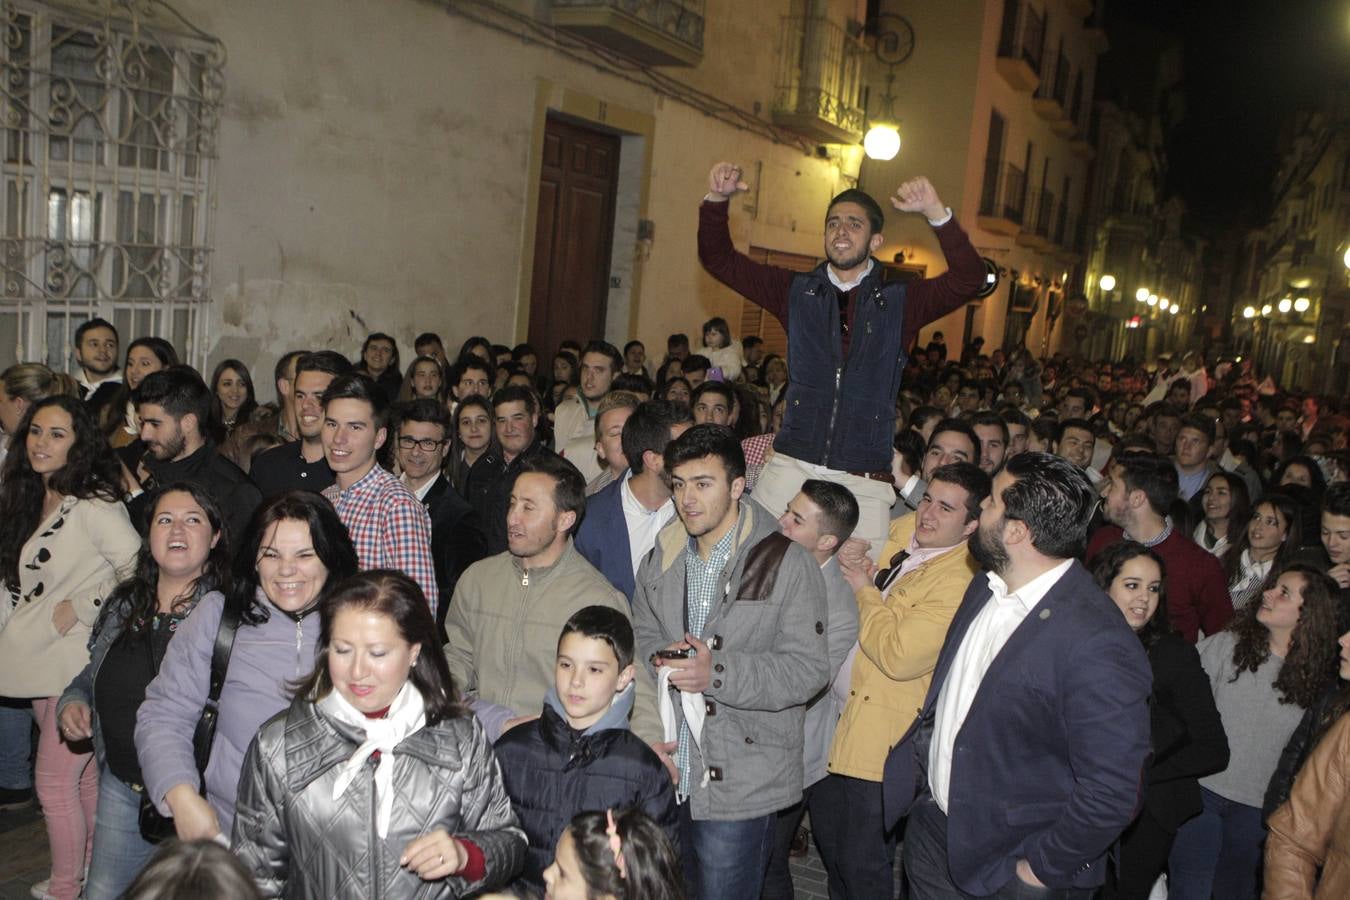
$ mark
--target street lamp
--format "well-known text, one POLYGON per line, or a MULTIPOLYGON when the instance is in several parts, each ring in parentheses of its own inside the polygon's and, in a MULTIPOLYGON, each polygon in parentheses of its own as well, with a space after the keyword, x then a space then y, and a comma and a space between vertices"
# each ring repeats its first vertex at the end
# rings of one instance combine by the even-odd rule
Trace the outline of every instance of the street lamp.
POLYGON ((1280 313, 1285 314, 1289 313, 1293 306, 1292 298, 1284 297, 1278 302, 1278 309, 1280 313))
POLYGON ((1099 285, 1102 291, 1109 292, 1113 291, 1115 288, 1117 283, 1115 277, 1110 274, 1104 274, 1099 281, 1099 285))
POLYGON ((1179 309, 1178 305, 1172 304, 1168 310, 1171 315, 1175 315, 1178 313, 1179 309))
MULTIPOLYGON (((1140 287, 1136 292, 1135 297, 1137 302, 1145 302, 1148 298, 1150 293, 1148 287, 1140 287)), ((1346 264, 1350 267, 1350 262, 1346 264)))
POLYGON ((1149 306, 1157 306, 1159 301, 1158 295, 1150 293, 1147 297, 1147 302, 1149 306))
POLYGON ((1242 314, 1244 319, 1253 319, 1257 314, 1257 310, 1252 306, 1248 306, 1243 309, 1242 314))
POLYGON ((1262 306, 1260 313, 1264 317, 1269 317, 1272 311, 1272 307, 1269 303, 1262 306))
POLYGON ((1168 310, 1170 303, 1169 299, 1164 298, 1160 298, 1158 305, 1159 309, 1164 312, 1168 310))
POLYGON ((1294 301, 1293 306, 1294 310, 1300 313, 1306 312, 1310 307, 1310 300, 1306 297, 1299 297, 1294 301))

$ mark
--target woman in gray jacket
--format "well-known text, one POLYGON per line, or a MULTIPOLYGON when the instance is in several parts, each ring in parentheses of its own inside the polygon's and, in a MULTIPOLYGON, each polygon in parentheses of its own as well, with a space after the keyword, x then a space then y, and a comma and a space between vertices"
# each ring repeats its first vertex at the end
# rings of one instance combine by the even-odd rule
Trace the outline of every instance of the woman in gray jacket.
POLYGON ((137 561, 136 573, 116 587, 104 604, 90 643, 90 662, 68 686, 58 702, 57 716, 63 737, 71 743, 91 738, 99 768, 99 793, 92 854, 83 894, 84 900, 112 900, 121 896, 156 849, 142 838, 138 822, 143 781, 134 741, 137 711, 174 635, 203 596, 219 599, 228 579, 229 553, 222 534, 222 516, 213 499, 199 487, 181 482, 160 489, 149 503, 150 514, 146 544, 137 561))
POLYGON ((251 871, 265 897, 342 898, 459 897, 505 884, 523 864, 526 846, 483 729, 459 704, 426 600, 413 580, 393 570, 372 570, 335 585, 323 598, 318 656, 313 673, 300 684, 290 708, 267 721, 249 748, 240 782, 233 833, 233 850, 251 871))

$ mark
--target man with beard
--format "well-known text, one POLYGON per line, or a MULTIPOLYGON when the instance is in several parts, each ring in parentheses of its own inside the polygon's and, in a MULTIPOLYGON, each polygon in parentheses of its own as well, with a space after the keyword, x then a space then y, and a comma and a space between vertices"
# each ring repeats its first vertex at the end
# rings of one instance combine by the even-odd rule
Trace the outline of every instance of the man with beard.
POLYGON ((907 283, 883 280, 883 267, 871 256, 884 245, 882 208, 870 195, 852 188, 834 197, 825 214, 824 245, 827 262, 805 274, 755 262, 734 248, 728 228, 728 200, 748 187, 738 166, 719 162, 709 174, 709 191, 701 205, 698 242, 700 259, 710 274, 778 318, 787 330, 790 374, 784 422, 774 441, 774 454, 755 483, 755 498, 771 510, 784 509, 806 479, 820 478, 845 485, 859 501, 861 517, 855 533, 879 552, 887 533, 895 479, 890 469, 896 398, 907 354, 922 327, 964 305, 985 282, 984 264, 926 177, 902 183, 890 203, 899 211, 924 214, 933 228, 950 268, 944 275, 907 283))
POLYGON ((224 515, 228 540, 238 542, 262 496, 243 470, 219 454, 207 431, 211 407, 211 391, 193 368, 179 365, 147 375, 138 388, 137 413, 140 423, 140 438, 147 449, 140 467, 147 473, 140 481, 145 490, 129 503, 132 521, 144 526, 150 488, 182 481, 199 486, 215 500, 224 515))
POLYGON ((972 581, 954 618, 916 722, 885 760, 884 801, 887 825, 910 813, 902 854, 912 896, 928 899, 1033 896, 1069 900, 1089 897, 1104 880, 1107 853, 1137 812, 1141 771, 1150 749, 1149 697, 1152 679, 1145 651, 1117 609, 1075 557, 1081 555, 1097 495, 1085 476, 1067 460, 1031 451, 1013 458, 994 480, 969 549, 989 574, 972 581))

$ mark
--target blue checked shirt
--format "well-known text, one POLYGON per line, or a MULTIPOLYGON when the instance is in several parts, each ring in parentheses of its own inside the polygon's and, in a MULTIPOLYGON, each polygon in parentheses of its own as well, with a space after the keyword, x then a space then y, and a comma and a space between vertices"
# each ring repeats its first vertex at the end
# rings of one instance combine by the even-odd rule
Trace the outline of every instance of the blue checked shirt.
MULTIPOLYGON (((690 537, 686 553, 686 572, 687 628, 689 633, 700 638, 718 594, 722 574, 729 558, 740 520, 715 546, 706 561, 699 556, 695 538, 690 537)), ((676 762, 681 776, 677 789, 678 799, 682 802, 687 799, 692 791, 691 753, 693 740, 688 724, 681 718, 678 739, 676 762)))

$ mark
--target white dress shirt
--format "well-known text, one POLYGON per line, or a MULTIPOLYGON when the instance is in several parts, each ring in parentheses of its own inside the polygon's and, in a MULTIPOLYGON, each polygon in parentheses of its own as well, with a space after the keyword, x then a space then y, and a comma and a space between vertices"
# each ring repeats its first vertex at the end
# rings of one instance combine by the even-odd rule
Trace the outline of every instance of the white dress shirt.
POLYGON ((418 501, 425 502, 426 495, 434 484, 439 476, 428 479, 421 487, 414 489, 411 484, 405 472, 399 477, 403 483, 415 496, 418 501))
POLYGON ((930 790, 938 807, 947 813, 955 743, 984 677, 992 663, 1015 630, 1073 564, 1073 560, 1067 560, 1032 580, 1014 593, 1008 593, 1006 583, 997 574, 989 573, 988 578, 992 594, 965 634, 948 671, 936 703, 934 727, 928 761, 928 776, 930 790))
POLYGON ((655 511, 650 510, 632 493, 629 484, 633 474, 630 468, 625 474, 620 489, 621 501, 630 544, 631 563, 635 577, 640 563, 654 546, 658 534, 675 515, 673 501, 669 499, 655 511))

